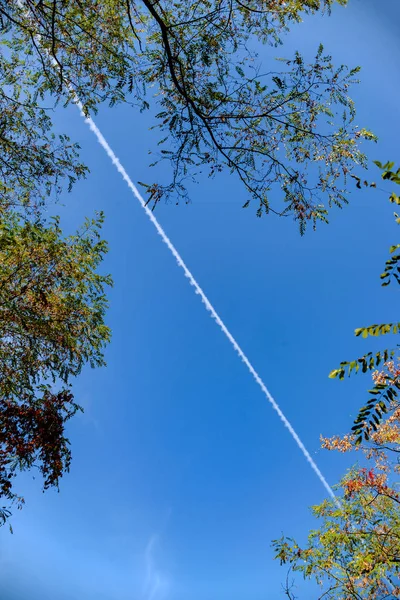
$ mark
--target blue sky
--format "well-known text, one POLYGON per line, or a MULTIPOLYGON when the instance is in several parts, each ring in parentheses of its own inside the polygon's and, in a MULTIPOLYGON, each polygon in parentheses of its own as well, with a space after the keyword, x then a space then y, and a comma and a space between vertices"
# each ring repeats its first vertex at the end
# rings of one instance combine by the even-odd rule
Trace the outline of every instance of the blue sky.
MULTIPOLYGON (((86 370, 75 384, 76 397, 87 409, 70 427, 73 456, 72 472, 62 481, 60 493, 41 493, 40 481, 27 474, 19 482, 28 504, 13 518, 14 536, 2 530, 0 546, 0 597, 6 600, 79 600, 274 600, 282 597, 281 586, 287 572, 272 560, 270 541, 285 532, 302 540, 315 524, 307 507, 324 499, 324 490, 243 365, 202 306, 134 198, 77 113, 73 108, 57 113, 57 126, 82 143, 82 156, 92 169, 89 179, 64 198, 65 207, 57 207, 67 232, 78 225, 84 216, 102 208, 106 214, 104 233, 111 246, 104 269, 112 272, 115 281, 108 320, 114 332, 105 370, 86 370)), ((226 173, 213 181, 202 181, 193 189, 191 206, 160 205, 156 214, 188 265, 298 431, 330 483, 337 482, 349 459, 319 450, 319 435, 346 432, 369 384, 366 377, 340 383, 326 378, 340 360, 357 356, 371 347, 351 335, 355 327, 397 317, 393 291, 380 289, 379 278, 389 245, 398 239, 386 195, 370 190, 351 193, 351 206, 331 212, 331 223, 301 238, 293 222, 272 217, 257 219, 252 208, 243 211, 244 191, 226 173)), ((290 55, 295 48, 312 55, 321 40, 336 62, 362 66, 361 84, 354 89, 359 125, 374 129, 380 144, 366 147, 371 158, 399 160, 399 87, 397 74, 400 53, 396 31, 400 18, 398 1, 351 0, 348 9, 336 9, 331 18, 314 18, 294 29, 277 55, 290 55)), ((148 152, 156 139, 149 117, 125 106, 100 112, 97 123, 134 181, 152 180, 148 152)), ((265 48, 265 61, 275 53, 265 48)), ((369 178, 379 175, 372 166, 369 178)))

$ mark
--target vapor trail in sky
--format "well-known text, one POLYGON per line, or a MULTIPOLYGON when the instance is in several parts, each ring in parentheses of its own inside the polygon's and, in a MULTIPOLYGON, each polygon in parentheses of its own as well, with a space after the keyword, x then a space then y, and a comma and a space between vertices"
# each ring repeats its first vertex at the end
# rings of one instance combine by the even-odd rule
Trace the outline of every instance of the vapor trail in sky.
MULTIPOLYGON (((83 106, 72 87, 68 86, 72 97, 86 123, 94 134, 115 167, 139 202, 163 241, 169 249, 178 264, 201 299, 206 309, 218 325, 246 366, 267 399, 287 429, 329 495, 340 507, 340 503, 333 491, 293 427, 282 411, 272 395, 255 369, 220 317, 186 265, 180 255, 151 210, 147 206, 145 201, 123 166, 91 117, 84 114, 83 106)), ((56 70, 59 68, 56 59, 48 52, 49 58, 56 70)), ((17 5, 24 10, 23 0, 17 0, 17 5)), ((41 44, 41 36, 35 35, 35 39, 41 44)))
POLYGON ((206 309, 218 325, 241 359, 261 389, 266 398, 278 415, 284 425, 287 429, 329 495, 333 499, 338 502, 336 496, 300 438, 291 424, 282 411, 279 406, 248 358, 222 320, 187 266, 153 213, 146 204, 144 199, 110 146, 95 123, 92 118, 85 116, 82 105, 77 99, 75 101, 85 121, 107 154, 111 161, 141 205, 147 216, 154 226, 157 232, 174 257, 178 265, 183 271, 189 282, 195 288, 195 293, 199 295, 206 309))

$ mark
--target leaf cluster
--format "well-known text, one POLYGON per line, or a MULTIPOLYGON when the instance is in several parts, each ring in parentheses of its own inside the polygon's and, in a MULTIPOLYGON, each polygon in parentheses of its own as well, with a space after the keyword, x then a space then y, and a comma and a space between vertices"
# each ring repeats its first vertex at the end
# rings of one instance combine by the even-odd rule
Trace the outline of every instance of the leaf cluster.
POLYGON ((328 207, 346 205, 346 178, 355 166, 366 162, 358 143, 363 139, 376 139, 372 133, 354 125, 355 110, 349 92, 359 68, 350 70, 343 66, 336 67, 321 45, 310 64, 298 53, 266 72, 252 46, 253 41, 276 46, 282 43, 282 35, 305 15, 331 9, 335 0, 289 0, 284 3, 273 0, 192 0, 188 2, 112 0, 85 3, 78 0, 38 2, 0 0, 0 13, 4 30, 11 38, 11 50, 34 67, 36 89, 68 104, 77 94, 87 112, 95 111, 102 102, 129 102, 144 110, 151 107, 147 94, 153 87, 159 108, 156 127, 160 130, 159 149, 152 164, 168 159, 173 173, 169 184, 147 183, 148 200, 154 208, 162 198, 188 201, 188 185, 204 172, 211 177, 226 169, 243 185, 248 199, 244 205, 255 202, 258 216, 270 212, 295 218, 303 234, 308 223, 326 222, 328 207), (284 203, 271 205, 272 191, 279 189, 284 203))
POLYGON ((26 213, 39 215, 47 199, 57 200, 64 185, 69 191, 77 179, 84 178, 88 170, 78 159, 79 144, 74 143, 65 135, 55 135, 52 130, 53 126, 49 109, 43 106, 43 99, 37 91, 38 73, 28 68, 25 58, 10 50, 10 43, 5 40, 0 46, 0 214, 7 210, 11 209, 22 214, 26 213))
MULTIPOLYGON (((103 321, 108 304, 105 290, 112 282, 110 276, 97 273, 108 247, 100 235, 103 215, 87 221, 75 235, 63 237, 57 217, 49 225, 39 221, 22 220, 16 213, 5 212, 0 220, 0 497, 21 503, 11 484, 18 470, 37 467, 43 475, 45 488, 58 484, 59 479, 69 468, 71 455, 64 432, 65 424, 78 409, 70 389, 71 379, 77 376, 86 363, 94 367, 104 365, 103 351, 110 338, 110 331, 103 321)), ((8 511, 2 513, 4 522, 8 511)))
MULTIPOLYGON (((353 426, 352 430, 357 437, 357 443, 361 443, 363 437, 368 440, 372 431, 376 431, 376 428, 389 408, 396 405, 400 390, 400 382, 397 376, 393 377, 388 375, 381 381, 375 384, 373 388, 369 390, 369 398, 365 405, 361 408, 353 426)), ((377 353, 368 352, 357 360, 341 362, 339 368, 332 371, 328 377, 344 380, 345 374, 349 376, 352 372, 357 373, 360 369, 364 373, 375 370, 382 362, 383 365, 396 356, 396 348, 387 348, 377 353)), ((396 253, 400 244, 390 245, 390 257, 386 262, 384 271, 380 276, 383 288, 390 285, 394 279, 400 285, 400 253, 396 253)), ((376 337, 389 334, 398 335, 400 328, 400 322, 392 323, 374 324, 356 329, 354 334, 358 337, 367 338, 371 336, 376 337)), ((393 172, 394 162, 383 164, 378 161, 374 161, 382 173, 382 179, 390 181, 400 185, 400 168, 393 172)), ((400 204, 400 199, 393 191, 389 198, 390 202, 400 204)), ((396 223, 400 225, 400 216, 394 212, 396 223)))

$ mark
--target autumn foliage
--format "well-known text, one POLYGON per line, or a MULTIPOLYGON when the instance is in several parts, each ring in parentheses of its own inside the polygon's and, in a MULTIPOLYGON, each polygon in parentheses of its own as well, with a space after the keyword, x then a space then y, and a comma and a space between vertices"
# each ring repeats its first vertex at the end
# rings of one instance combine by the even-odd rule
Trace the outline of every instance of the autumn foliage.
MULTIPOLYGON (((74 403, 72 393, 66 389, 54 394, 44 387, 42 396, 34 399, 29 395, 19 402, 9 399, 0 398, 0 438, 2 442, 0 448, 0 496, 21 506, 24 500, 13 491, 12 482, 18 470, 24 470, 36 466, 42 474, 44 481, 44 489, 54 486, 58 486, 59 479, 69 468, 71 460, 71 453, 65 433, 65 423, 80 408, 74 403)), ((5 508, 0 513, 0 520, 4 522, 8 512, 5 508)))
MULTIPOLYGON (((80 409, 71 392, 71 381, 88 362, 92 367, 104 365, 103 350, 110 337, 110 331, 103 321, 107 304, 104 288, 112 283, 110 277, 96 272, 108 247, 99 234, 103 216, 88 221, 75 235, 63 237, 57 218, 50 223, 25 221, 15 214, 5 213, 0 222, 0 499, 22 506, 23 499, 13 490, 13 481, 18 471, 36 467, 44 478, 44 487, 57 486, 60 478, 69 469, 71 454, 65 431, 66 422, 80 409)), ((0 511, 0 525, 9 514, 9 506, 4 506, 0 511)))
MULTIPOLYGON (((329 12, 334 4, 346 5, 347 0, 183 0, 141 1, 111 0, 36 2, 0 1, 0 28, 6 31, 11 52, 32 76, 25 86, 64 103, 70 102, 74 92, 80 99, 86 112, 94 112, 101 103, 113 104, 124 102, 137 106, 140 111, 156 108, 153 128, 159 131, 158 146, 151 150, 151 166, 166 160, 170 165, 170 179, 165 184, 157 178, 143 183, 150 204, 154 208, 161 199, 173 198, 174 202, 189 201, 190 183, 206 173, 210 178, 225 170, 235 177, 244 194, 243 206, 253 205, 258 216, 269 213, 294 217, 302 234, 307 225, 326 221, 330 207, 345 205, 348 201, 346 183, 355 166, 366 163, 360 142, 375 139, 373 133, 355 123, 355 107, 350 95, 359 69, 336 66, 330 54, 320 46, 308 58, 296 53, 276 62, 274 55, 262 61, 269 47, 280 45, 292 25, 317 12, 329 12), (265 47, 261 53, 255 53, 255 47, 265 47)), ((45 158, 42 151, 39 158, 57 175, 60 162, 59 152, 52 147, 45 158)), ((83 173, 80 165, 68 166, 72 177, 80 177, 83 173)), ((63 139, 68 152, 74 157, 76 149, 63 139)), ((24 160, 32 172, 38 172, 27 156, 24 160)), ((8 61, 11 74, 21 68, 8 61)))
MULTIPOLYGON (((365 373, 372 372, 373 386, 365 404, 360 410, 352 428, 356 438, 356 443, 361 443, 363 438, 368 440, 371 432, 375 431, 390 407, 395 406, 400 400, 400 369, 396 359, 398 348, 383 348, 377 352, 368 352, 354 361, 341 361, 339 368, 335 369, 330 373, 329 377, 344 380, 346 374, 350 376, 359 372, 365 373)), ((386 288, 392 283, 400 284, 400 244, 393 242, 389 249, 390 256, 386 261, 384 270, 380 276, 382 288, 386 288)), ((400 322, 385 322, 355 329, 355 336, 367 339, 371 337, 397 335, 400 331, 400 322)), ((373 161, 381 171, 382 180, 400 185, 400 166, 396 170, 394 161, 383 164, 378 161, 373 161)), ((389 197, 390 204, 400 206, 400 196, 392 191, 389 197)), ((400 215, 394 211, 395 223, 400 225, 400 215)), ((361 190, 361 181, 359 177, 353 176, 357 181, 357 187, 361 190)), ((364 186, 376 187, 376 184, 363 181, 364 186)))
MULTIPOLYGON (((370 372, 373 386, 370 390, 367 403, 361 408, 349 435, 321 438, 322 447, 328 450, 354 454, 359 461, 342 479, 336 487, 337 501, 326 501, 312 509, 315 516, 322 521, 321 527, 310 533, 305 547, 301 547, 292 539, 283 537, 273 542, 277 558, 296 572, 301 572, 304 577, 316 581, 321 587, 321 598, 344 600, 379 600, 400 598, 400 491, 399 486, 400 458, 400 361, 397 349, 385 349, 375 353, 369 352, 354 361, 342 361, 339 368, 331 372, 330 377, 343 380, 346 374, 370 372)), ((400 243, 390 246, 390 256, 381 275, 382 286, 387 287, 392 281, 400 284, 400 243)), ((400 323, 382 323, 356 329, 355 336, 364 338, 399 333, 400 323)), ((382 163, 374 161, 382 173, 382 179, 400 185, 400 168, 395 170, 393 162, 382 163)), ((389 198, 392 204, 400 206, 400 197, 392 191, 389 198)), ((293 590, 288 583, 285 592, 289 598, 294 599, 293 590)), ((400 216, 394 212, 396 223, 400 225, 400 216)), ((357 187, 361 189, 361 180, 357 176, 357 187)))
MULTIPOLYGON (((355 453, 359 456, 358 466, 352 467, 336 488, 338 502, 328 501, 313 507, 313 514, 322 521, 322 526, 309 534, 308 543, 302 548, 293 539, 283 538, 274 542, 277 558, 284 564, 289 564, 294 571, 301 572, 305 578, 313 579, 322 587, 321 597, 340 600, 364 599, 377 600, 400 598, 400 496, 398 486, 400 443, 400 403, 394 402, 390 405, 387 418, 370 431, 368 439, 356 445, 357 436, 351 434, 329 438, 321 438, 323 448, 344 453, 355 453)), ((381 371, 375 371, 372 376, 374 381, 398 376, 399 367, 390 360, 381 371)), ((293 590, 286 589, 288 597, 294 598, 293 590)))

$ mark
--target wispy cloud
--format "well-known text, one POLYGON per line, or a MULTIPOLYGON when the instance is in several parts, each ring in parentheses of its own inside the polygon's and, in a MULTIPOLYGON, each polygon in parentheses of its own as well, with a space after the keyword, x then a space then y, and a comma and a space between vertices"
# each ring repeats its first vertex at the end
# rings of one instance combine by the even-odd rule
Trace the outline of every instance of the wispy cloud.
POLYGON ((103 430, 98 420, 94 417, 93 408, 93 400, 91 395, 87 393, 83 393, 79 398, 79 402, 83 409, 83 413, 80 413, 81 419, 92 426, 93 426, 97 433, 102 434, 103 430))
POLYGON ((159 536, 157 534, 153 534, 147 542, 144 554, 145 566, 146 571, 144 585, 143 587, 142 600, 163 600, 167 597, 169 588, 169 580, 165 573, 159 568, 156 556, 160 546, 159 536))

